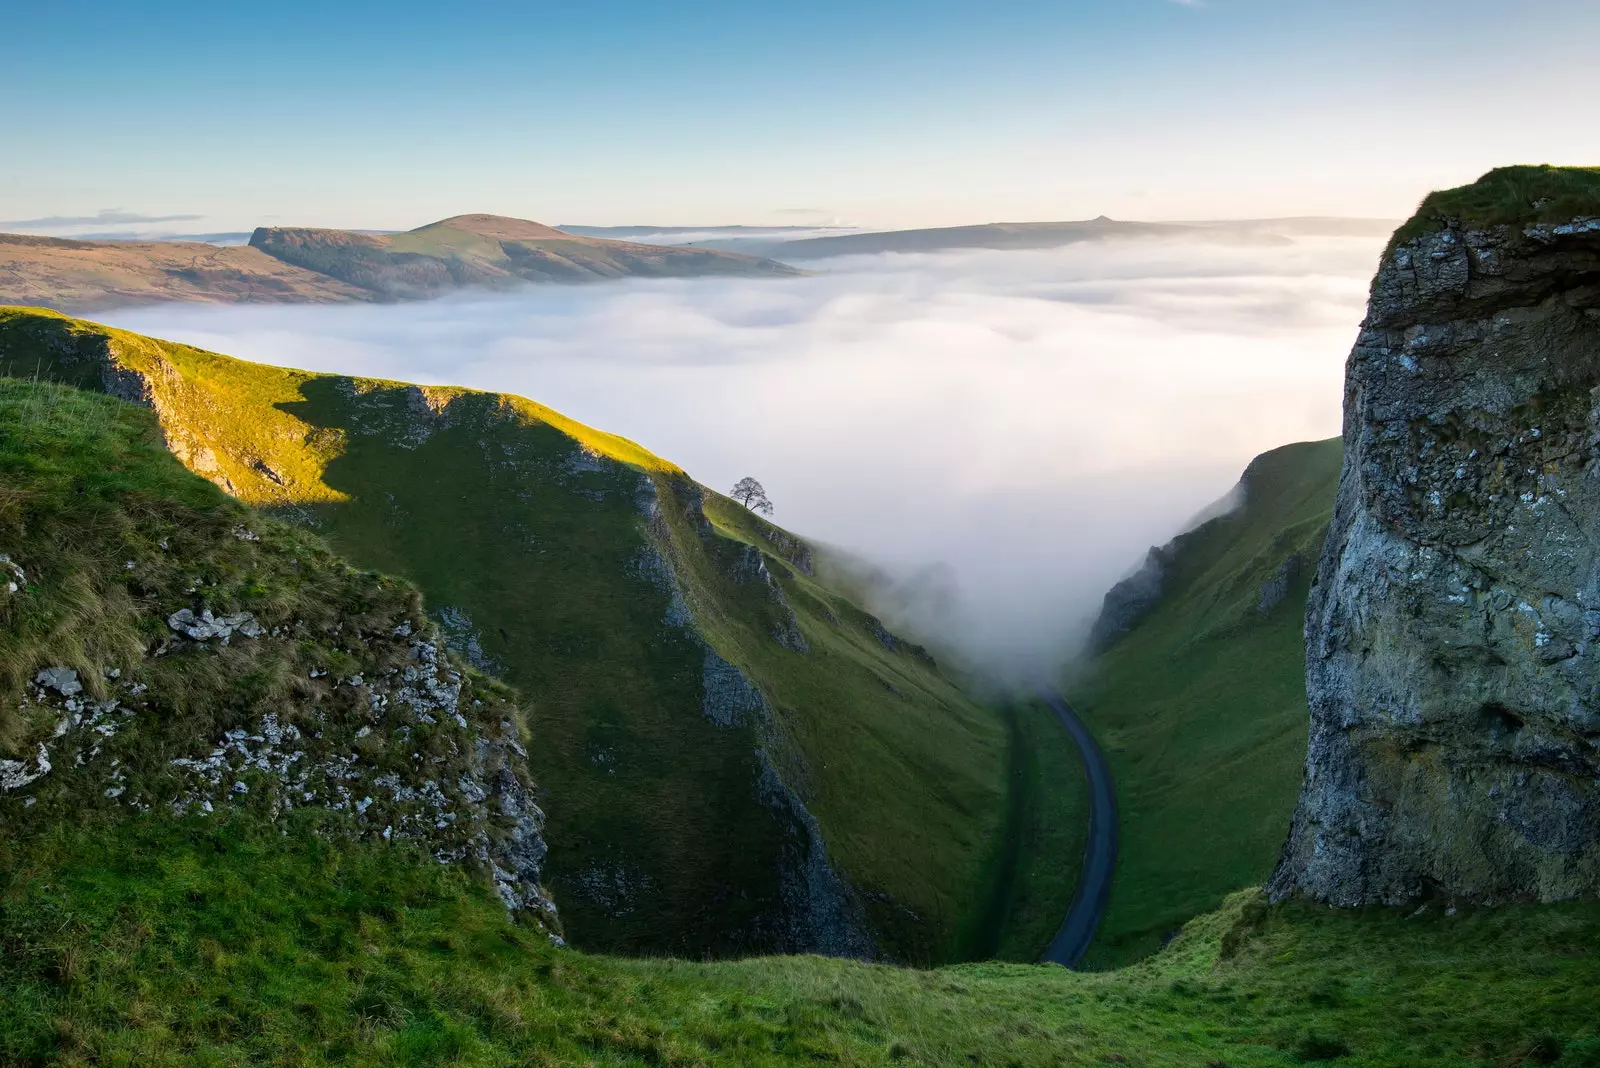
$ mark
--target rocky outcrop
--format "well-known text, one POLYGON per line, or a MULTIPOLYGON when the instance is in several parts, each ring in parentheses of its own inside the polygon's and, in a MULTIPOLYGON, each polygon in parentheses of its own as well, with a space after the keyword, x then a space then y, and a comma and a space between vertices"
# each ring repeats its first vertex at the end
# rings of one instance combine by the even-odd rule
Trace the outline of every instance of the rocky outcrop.
POLYGON ((1288 841, 1269 889, 1275 898, 1301 893, 1339 905, 1401 902, 1427 895, 1482 902, 1570 898, 1600 889, 1600 217, 1557 224, 1434 227, 1386 252, 1346 374, 1345 456, 1334 517, 1312 589, 1306 623, 1306 672, 1311 721, 1305 780, 1288 841))
MULTIPOLYGON (((170 702, 162 686, 139 681, 146 671, 111 669, 93 696, 76 670, 62 665, 40 669, 21 701, 21 715, 55 723, 31 760, 0 760, 0 797, 17 796, 32 809, 39 787, 55 783, 57 803, 82 807, 84 790, 139 812, 162 806, 176 815, 209 815, 248 806, 257 816, 283 824, 296 809, 316 809, 333 816, 322 832, 418 843, 442 863, 466 863, 487 874, 509 910, 532 910, 549 927, 556 909, 542 887, 544 816, 535 802, 518 733, 504 697, 479 694, 447 658, 439 633, 419 619, 402 617, 386 630, 349 631, 344 637, 363 672, 338 678, 314 666, 297 686, 307 696, 206 737, 169 730, 170 702)), ((307 629, 294 622, 266 631, 247 613, 224 618, 183 608, 170 616, 173 638, 156 646, 152 656, 202 660, 241 638, 265 643, 262 660, 288 662, 295 647, 309 645, 307 629)))
POLYGON ((1172 551, 1169 547, 1150 547, 1140 567, 1131 575, 1115 584, 1104 596, 1101 609, 1091 627, 1087 643, 1087 654, 1096 655, 1106 650, 1121 636, 1131 630, 1160 600, 1172 551))

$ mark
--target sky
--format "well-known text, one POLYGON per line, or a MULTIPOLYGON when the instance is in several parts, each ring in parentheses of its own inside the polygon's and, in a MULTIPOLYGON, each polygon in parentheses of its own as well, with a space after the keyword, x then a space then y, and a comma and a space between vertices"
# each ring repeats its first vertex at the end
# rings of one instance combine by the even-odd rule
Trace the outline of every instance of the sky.
POLYGON ((1014 683, 1038 677, 1069 656, 1108 587, 1232 488, 1249 459, 1270 447, 1339 433, 1342 371, 1382 236, 1246 246, 1164 240, 1097 242, 1044 251, 862 256, 812 262, 817 274, 788 279, 696 279, 531 287, 516 293, 383 306, 154 306, 103 314, 114 324, 273 364, 430 383, 454 383, 527 395, 585 422, 629 436, 723 492, 747 474, 762 481, 776 506, 775 521, 881 568, 890 580, 872 605, 894 623, 950 649, 988 677, 1014 683))
POLYGON ((170 2, 9 5, 0 75, 0 229, 59 233, 227 231, 268 223, 402 229, 458 213, 485 211, 560 223, 663 225, 829 223, 882 227, 1092 217, 1183 219, 1326 213, 1402 218, 1429 188, 1463 182, 1505 162, 1600 163, 1600 124, 1592 120, 1600 73, 1591 53, 1600 25, 1595 0, 1001 0, 815 0, 799 5, 720 0, 483 3, 170 2))

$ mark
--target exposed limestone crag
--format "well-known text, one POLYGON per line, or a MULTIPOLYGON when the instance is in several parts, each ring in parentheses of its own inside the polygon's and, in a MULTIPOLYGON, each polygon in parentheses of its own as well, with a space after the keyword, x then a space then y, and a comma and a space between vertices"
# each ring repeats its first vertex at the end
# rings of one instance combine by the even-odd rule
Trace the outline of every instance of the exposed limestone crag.
POLYGON ((1298 892, 1342 906, 1401 902, 1428 895, 1482 902, 1567 899, 1600 889, 1600 217, 1559 224, 1435 228, 1387 252, 1372 288, 1367 318, 1347 363, 1343 467, 1336 509, 1307 609, 1306 650, 1311 729, 1304 787, 1271 892, 1277 899, 1298 892))

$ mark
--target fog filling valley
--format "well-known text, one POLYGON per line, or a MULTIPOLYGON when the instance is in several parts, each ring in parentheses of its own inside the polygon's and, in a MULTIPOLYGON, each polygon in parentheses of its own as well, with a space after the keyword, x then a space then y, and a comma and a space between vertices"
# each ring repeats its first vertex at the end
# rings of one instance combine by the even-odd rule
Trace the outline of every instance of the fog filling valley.
POLYGON ((792 279, 626 281, 393 305, 259 306, 157 305, 106 314, 113 324, 248 359, 315 370, 517 393, 639 442, 722 492, 746 474, 764 482, 783 526, 871 561, 893 580, 876 607, 894 623, 954 650, 993 678, 1020 680, 1060 664, 1080 640, 1106 589, 1230 489, 1251 457, 1275 446, 1339 433, 1342 372, 1382 238, 1304 238, 1282 246, 1247 247, 1145 239, 1086 244, 1045 251, 849 257, 806 264, 815 273, 792 279))

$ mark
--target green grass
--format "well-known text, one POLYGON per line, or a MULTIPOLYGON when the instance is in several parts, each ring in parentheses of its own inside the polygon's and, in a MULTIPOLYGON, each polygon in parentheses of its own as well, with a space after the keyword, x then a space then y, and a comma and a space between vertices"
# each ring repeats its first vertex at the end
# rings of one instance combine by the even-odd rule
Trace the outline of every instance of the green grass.
POLYGON ((1302 628, 1305 600, 1337 486, 1342 443, 1337 440, 1286 446, 1261 456, 1248 468, 1249 492, 1241 507, 1180 537, 1162 597, 1151 612, 1091 663, 1068 691, 1105 749, 1117 784, 1121 837, 1117 873, 1107 914, 1085 964, 1102 967, 1124 963, 1154 951, 1190 917, 1215 907, 1228 892, 1262 882, 1271 870, 1289 822, 1304 766, 1306 728, 1302 628), (1264 617, 1257 610, 1262 583, 1295 553, 1305 561, 1286 598, 1264 617))
POLYGON ((432 611, 457 609, 469 619, 482 652, 532 706, 530 765, 549 816, 550 884, 577 943, 615 951, 738 954, 773 948, 783 889, 776 875, 788 827, 759 795, 757 749, 763 746, 820 822, 834 865, 859 889, 883 950, 894 959, 938 963, 967 953, 997 877, 994 848, 1005 814, 1006 729, 998 713, 975 702, 914 648, 880 643, 871 617, 791 564, 805 549, 798 540, 695 485, 678 468, 622 438, 593 430, 519 397, 273 369, 44 312, 0 309, 0 368, 101 388, 108 364, 152 389, 166 438, 183 461, 242 500, 315 527, 347 560, 416 583, 432 611), (772 724, 717 727, 701 711, 704 647, 738 665, 767 696, 772 724), (694 632, 667 622, 671 597, 640 565, 648 551, 670 561, 694 618, 694 632), (738 578, 751 551, 763 559, 783 600, 764 582, 738 578), (811 651, 797 654, 772 638, 792 619, 811 651), (647 521, 639 507, 644 487, 659 500, 659 520, 647 521))
POLYGON ((1543 165, 1501 167, 1490 171, 1471 184, 1428 194, 1412 217, 1397 230, 1390 241, 1390 249, 1443 227, 1452 219, 1469 228, 1567 222, 1576 217, 1600 215, 1600 167, 1562 167, 1543 165))
POLYGON ((397 846, 331 844, 307 834, 261 834, 243 821, 210 824, 148 817, 110 825, 69 827, 0 848, 0 1062, 17 1065, 735 1065, 820 1064, 1258 1066, 1321 1063, 1495 1068, 1550 1063, 1576 1068, 1600 1063, 1592 994, 1600 985, 1600 905, 1531 906, 1408 917, 1408 911, 1337 912, 1299 904, 1270 908, 1248 893, 1192 923, 1159 956, 1116 973, 1074 973, 1052 966, 989 964, 916 971, 811 957, 781 957, 717 963, 613 958, 555 949, 538 932, 515 926, 479 884, 397 846))
POLYGON ((1071 902, 1081 866, 1088 830, 1087 791, 1078 752, 1051 709, 1038 702, 1015 703, 1006 708, 1011 737, 1008 753, 1008 817, 1004 832, 998 839, 996 869, 1000 874, 992 890, 990 909, 970 957, 1027 962, 1037 961, 1057 930, 1071 902))

